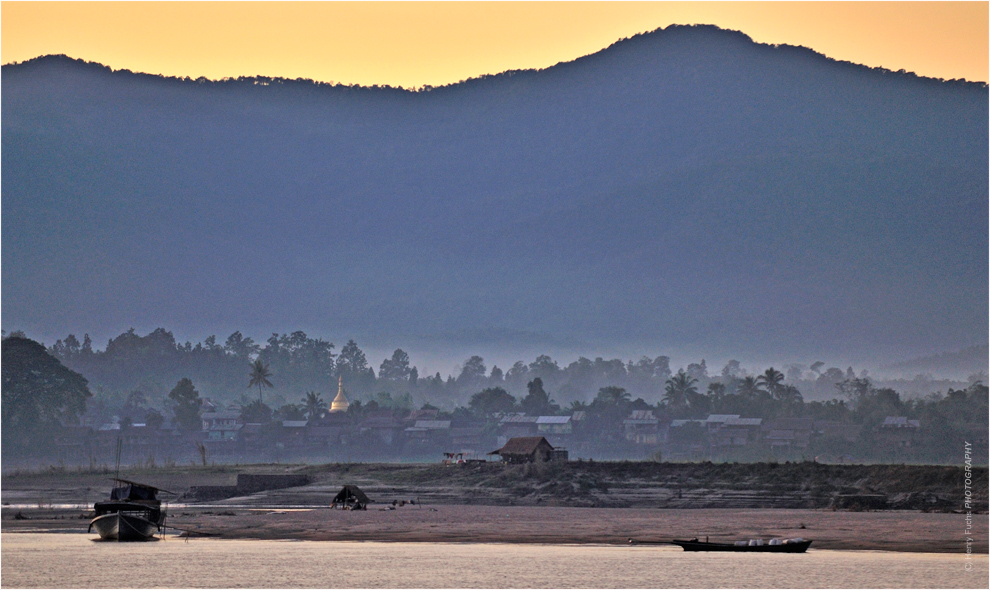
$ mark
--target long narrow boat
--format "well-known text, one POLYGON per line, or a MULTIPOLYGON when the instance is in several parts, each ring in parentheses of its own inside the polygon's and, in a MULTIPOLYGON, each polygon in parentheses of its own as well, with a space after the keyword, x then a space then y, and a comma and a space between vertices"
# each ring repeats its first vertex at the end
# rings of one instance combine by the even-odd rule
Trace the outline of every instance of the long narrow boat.
POLYGON ((719 543, 698 541, 697 539, 689 540, 675 540, 670 543, 683 547, 684 551, 755 552, 798 553, 804 553, 813 541, 802 539, 795 539, 773 540, 778 542, 765 543, 761 542, 740 541, 733 543, 719 543))
POLYGON ((98 502, 94 504, 95 518, 90 522, 89 530, 95 529, 103 540, 128 541, 136 541, 151 540, 164 524, 165 513, 161 508, 161 501, 157 499, 158 488, 114 477, 115 485, 111 493, 110 502, 98 502))

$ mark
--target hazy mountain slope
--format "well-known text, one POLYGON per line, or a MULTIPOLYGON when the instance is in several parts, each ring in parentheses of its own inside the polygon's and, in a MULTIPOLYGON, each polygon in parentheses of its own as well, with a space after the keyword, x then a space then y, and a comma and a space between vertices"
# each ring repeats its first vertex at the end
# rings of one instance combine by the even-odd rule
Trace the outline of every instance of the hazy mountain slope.
POLYGON ((990 354, 990 347, 984 344, 974 346, 959 350, 908 360, 884 368, 888 371, 897 371, 910 376, 926 373, 930 375, 956 375, 960 380, 973 376, 982 380, 986 380, 988 354, 990 354), (978 375, 982 372, 983 376, 978 375))
POLYGON ((835 62, 802 48, 755 45, 744 35, 708 27, 676 27, 626 40, 594 55, 545 70, 507 73, 421 93, 264 80, 200 83, 119 72, 56 57, 3 68, 3 308, 5 329, 20 327, 45 335, 163 325, 190 333, 304 328, 319 333, 422 335, 469 330, 520 330, 599 343, 698 348, 721 353, 917 355, 987 341, 987 87, 941 82, 835 62))

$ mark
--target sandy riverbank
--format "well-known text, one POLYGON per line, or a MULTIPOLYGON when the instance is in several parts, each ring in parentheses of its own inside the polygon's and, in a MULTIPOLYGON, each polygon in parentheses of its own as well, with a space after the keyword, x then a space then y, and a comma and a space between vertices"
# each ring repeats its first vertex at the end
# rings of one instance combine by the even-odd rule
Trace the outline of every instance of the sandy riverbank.
MULTIPOLYGON (((726 541, 751 538, 798 537, 813 539, 815 548, 964 553, 966 525, 959 468, 928 466, 824 466, 816 464, 739 464, 572 463, 563 465, 451 467, 432 465, 344 464, 312 465, 259 465, 126 469, 121 476, 177 492, 163 495, 170 502, 168 523, 174 527, 236 539, 593 544, 627 544, 629 539, 648 540, 703 537, 726 541), (195 491, 198 486, 231 486, 244 474, 305 474, 307 485, 240 493, 232 497, 202 498, 195 491), (835 494, 869 494, 889 499, 888 507, 920 506, 918 510, 833 511, 835 494), (344 483, 359 485, 375 501, 367 511, 328 510, 329 501, 344 483), (417 501, 390 510, 392 500, 417 501)), ((108 472, 52 469, 3 475, 1 532, 48 531, 85 532, 92 503, 106 498, 110 485, 108 472)), ((987 515, 972 514, 973 551, 987 553, 987 515)), ((974 509, 986 509, 987 469, 973 471, 974 509)))
MULTIPOLYGON (((777 537, 804 537, 814 540, 814 548, 956 553, 965 552, 964 515, 891 511, 869 512, 847 512, 824 510, 757 509, 638 509, 506 506, 408 505, 391 510, 374 504, 368 511, 345 511, 322 509, 211 507, 173 507, 167 524, 228 539, 276 539, 299 540, 588 544, 627 544, 630 538, 641 540, 668 540, 674 538, 710 537, 711 541, 777 537)), ((12 508, 3 509, 2 532, 31 531, 85 532, 89 520, 79 518, 81 511, 48 509, 20 510, 29 520, 15 520, 12 508)), ((974 518, 974 551, 987 554, 987 516, 974 518)))
MULTIPOLYGON (((343 484, 357 484, 377 502, 416 498, 425 504, 594 508, 711 509, 819 509, 824 508, 940 512, 965 510, 962 485, 965 475, 961 467, 894 465, 825 465, 809 462, 736 464, 625 462, 573 462, 520 465, 486 464, 445 466, 438 464, 223 465, 152 468, 126 468, 120 476, 177 492, 167 498, 185 503, 229 503, 263 507, 303 505, 324 507, 343 484), (294 479, 289 488, 274 484, 239 486, 239 476, 271 476, 279 474, 294 479)), ((6 473, 2 479, 3 500, 12 504, 89 504, 107 497, 110 471, 52 468, 38 471, 6 473)), ((972 469, 972 510, 987 512, 988 469, 972 469)))

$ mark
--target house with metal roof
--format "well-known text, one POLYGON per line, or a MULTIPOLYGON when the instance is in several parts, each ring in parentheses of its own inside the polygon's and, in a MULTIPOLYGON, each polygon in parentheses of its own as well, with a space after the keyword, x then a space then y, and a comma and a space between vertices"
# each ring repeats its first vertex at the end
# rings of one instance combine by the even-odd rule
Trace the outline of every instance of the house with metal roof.
POLYGON ((538 435, 567 435, 572 433, 572 425, 571 416, 538 416, 536 422, 538 435))
POLYGON ((537 423, 539 416, 530 416, 523 414, 516 413, 503 415, 499 420, 497 432, 500 441, 507 441, 512 438, 537 436, 539 431, 539 427, 537 423))
POLYGON ((623 422, 623 427, 626 439, 637 444, 649 444, 654 445, 659 444, 659 421, 655 416, 651 410, 634 410, 623 422))
POLYGON ((737 415, 714 415, 705 420, 709 433, 711 447, 738 447, 759 443, 763 418, 743 418, 737 415))
POLYGON ((446 441, 450 434, 451 420, 417 420, 413 426, 405 428, 404 431, 407 437, 412 440, 426 441, 429 440, 437 442, 446 441))
POLYGON ((708 431, 712 432, 724 426, 726 422, 732 420, 740 418, 740 415, 732 414, 733 415, 721 414, 716 415, 714 414, 709 416, 703 421, 708 431))

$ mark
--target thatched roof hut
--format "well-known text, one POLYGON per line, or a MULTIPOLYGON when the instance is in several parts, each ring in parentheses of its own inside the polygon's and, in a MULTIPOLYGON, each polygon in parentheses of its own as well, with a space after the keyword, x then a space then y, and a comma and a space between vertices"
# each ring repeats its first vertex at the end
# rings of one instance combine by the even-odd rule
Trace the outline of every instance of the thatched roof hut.
POLYGON ((488 453, 490 455, 500 455, 505 462, 512 463, 520 463, 540 461, 550 461, 554 448, 545 438, 541 437, 518 437, 509 439, 502 448, 488 453))
POLYGON ((331 508, 337 508, 357 510, 366 509, 367 504, 373 502, 356 485, 345 485, 332 500, 331 508))

